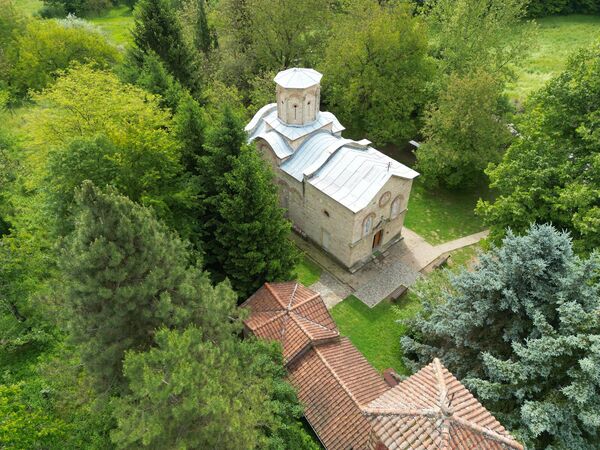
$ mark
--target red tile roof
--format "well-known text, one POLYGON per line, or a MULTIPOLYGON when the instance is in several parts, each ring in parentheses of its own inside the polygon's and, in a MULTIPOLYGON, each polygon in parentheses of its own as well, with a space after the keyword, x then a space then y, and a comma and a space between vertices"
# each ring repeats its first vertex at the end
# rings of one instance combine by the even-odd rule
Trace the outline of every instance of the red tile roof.
POLYGON ((371 402, 364 410, 372 425, 371 449, 380 441, 390 449, 402 448, 470 450, 475 449, 498 450, 524 448, 512 438, 504 428, 475 398, 436 358, 433 362, 371 402))
POLYGON ((347 338, 341 338, 333 320, 319 295, 295 282, 283 283, 267 283, 241 305, 252 311, 245 323, 248 329, 258 337, 281 342, 290 380, 297 390, 299 398, 305 409, 305 416, 327 449, 333 450, 366 449, 384 450, 407 449, 490 450, 523 449, 503 427, 437 359, 432 363, 391 389, 382 378, 347 338))
POLYGON ((347 338, 343 338, 336 342, 315 346, 288 367, 290 381, 297 389, 299 399, 305 408, 305 416, 326 448, 331 450, 366 449, 368 445, 371 427, 367 418, 360 408, 382 394, 389 388, 379 375, 347 338))
POLYGON ((331 316, 319 295, 300 284, 295 282, 266 284, 240 306, 250 308, 251 313, 245 324, 252 333, 258 337, 270 340, 277 340, 282 344, 284 360, 288 363, 308 348, 312 343, 323 342, 339 337, 339 333, 331 316))

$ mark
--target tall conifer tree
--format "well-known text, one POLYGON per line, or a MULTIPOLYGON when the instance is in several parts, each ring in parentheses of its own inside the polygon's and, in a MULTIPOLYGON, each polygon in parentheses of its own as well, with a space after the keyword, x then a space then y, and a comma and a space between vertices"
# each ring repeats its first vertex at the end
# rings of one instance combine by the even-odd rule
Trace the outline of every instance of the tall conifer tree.
POLYGON ((213 288, 205 274, 190 264, 186 245, 155 218, 151 211, 110 190, 104 192, 85 181, 76 198, 79 211, 74 232, 69 239, 60 261, 65 286, 64 301, 68 311, 67 320, 73 341, 80 345, 83 359, 91 374, 97 378, 99 390, 122 385, 122 361, 126 350, 144 351, 152 345, 155 331, 160 327, 183 327, 192 323, 201 327, 206 338, 218 342, 230 334, 229 317, 235 317, 235 299, 229 287, 224 285, 213 288))
POLYGON ((135 26, 133 32, 134 47, 133 56, 140 68, 144 61, 144 55, 151 51, 157 54, 164 63, 167 68, 178 81, 192 92, 196 94, 200 92, 201 84, 200 76, 197 66, 194 50, 185 38, 181 24, 177 15, 169 0, 140 0, 135 15, 135 26))

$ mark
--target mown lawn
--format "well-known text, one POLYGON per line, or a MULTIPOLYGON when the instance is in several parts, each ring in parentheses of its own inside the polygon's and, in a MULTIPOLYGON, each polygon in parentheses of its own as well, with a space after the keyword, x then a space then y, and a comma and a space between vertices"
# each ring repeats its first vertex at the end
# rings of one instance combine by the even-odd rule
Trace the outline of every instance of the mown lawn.
POLYGON ((415 315, 420 308, 419 300, 409 294, 405 296, 395 305, 386 299, 372 309, 368 307, 354 296, 350 296, 333 308, 331 313, 342 335, 347 336, 358 349, 377 370, 382 371, 390 367, 400 374, 409 374, 401 359, 400 337, 406 329, 403 325, 396 323, 397 320, 409 318, 415 315))
POLYGON ((101 16, 89 18, 88 20, 104 31, 114 43, 126 46, 132 41, 131 31, 134 23, 132 11, 127 6, 121 6, 113 8, 101 16))
MULTIPOLYGON (((331 313, 342 335, 347 336, 357 348, 377 370, 382 371, 390 367, 400 374, 410 375, 402 360, 402 352, 400 344, 400 338, 406 331, 406 327, 397 321, 414 317, 421 309, 420 300, 414 292, 410 291, 394 303, 386 299, 372 309, 368 307, 354 296, 350 296, 333 308, 331 313)), ((447 266, 451 271, 458 271, 463 267, 472 265, 480 246, 474 245, 453 252, 447 266)), ((448 283, 447 279, 441 271, 437 270, 428 275, 429 279, 433 278, 433 283, 448 283)))
POLYGON ((517 68, 518 80, 509 88, 508 93, 511 99, 522 103, 530 93, 539 89, 551 78, 559 73, 565 68, 569 55, 582 47, 589 45, 600 37, 600 16, 571 15, 542 18, 537 20, 539 26, 537 39, 528 58, 517 68))
POLYGON ((480 197, 487 198, 490 192, 485 188, 457 192, 445 190, 426 190, 417 178, 413 185, 405 221, 405 226, 422 236, 430 243, 435 245, 475 233, 484 230, 482 219, 474 214, 474 209, 480 197))
POLYGON ((318 281, 321 275, 322 269, 305 255, 304 255, 298 264, 295 269, 296 277, 297 281, 305 286, 309 286, 318 281))

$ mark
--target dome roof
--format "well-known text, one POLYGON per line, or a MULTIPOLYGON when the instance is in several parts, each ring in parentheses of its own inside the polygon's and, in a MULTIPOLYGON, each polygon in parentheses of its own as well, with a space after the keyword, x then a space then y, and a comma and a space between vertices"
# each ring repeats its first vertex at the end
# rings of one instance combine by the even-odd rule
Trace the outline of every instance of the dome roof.
POLYGON ((280 72, 275 76, 274 81, 283 88, 296 89, 303 89, 319 84, 319 83, 323 75, 313 69, 305 68, 291 68, 280 72))

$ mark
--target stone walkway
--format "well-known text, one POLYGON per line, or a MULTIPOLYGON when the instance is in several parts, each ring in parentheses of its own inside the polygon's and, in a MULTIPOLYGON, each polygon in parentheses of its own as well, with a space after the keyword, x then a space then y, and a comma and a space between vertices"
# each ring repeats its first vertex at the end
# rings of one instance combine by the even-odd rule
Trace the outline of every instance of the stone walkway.
POLYGON ((431 245, 422 237, 409 229, 403 228, 403 239, 384 252, 384 259, 374 259, 359 270, 352 274, 335 262, 324 252, 314 245, 294 234, 294 240, 298 246, 308 254, 323 270, 320 280, 309 287, 321 294, 328 308, 331 308, 352 293, 371 308, 394 292, 400 286, 411 287, 421 275, 422 270, 447 253, 475 244, 488 235, 488 230, 435 246, 431 245))

